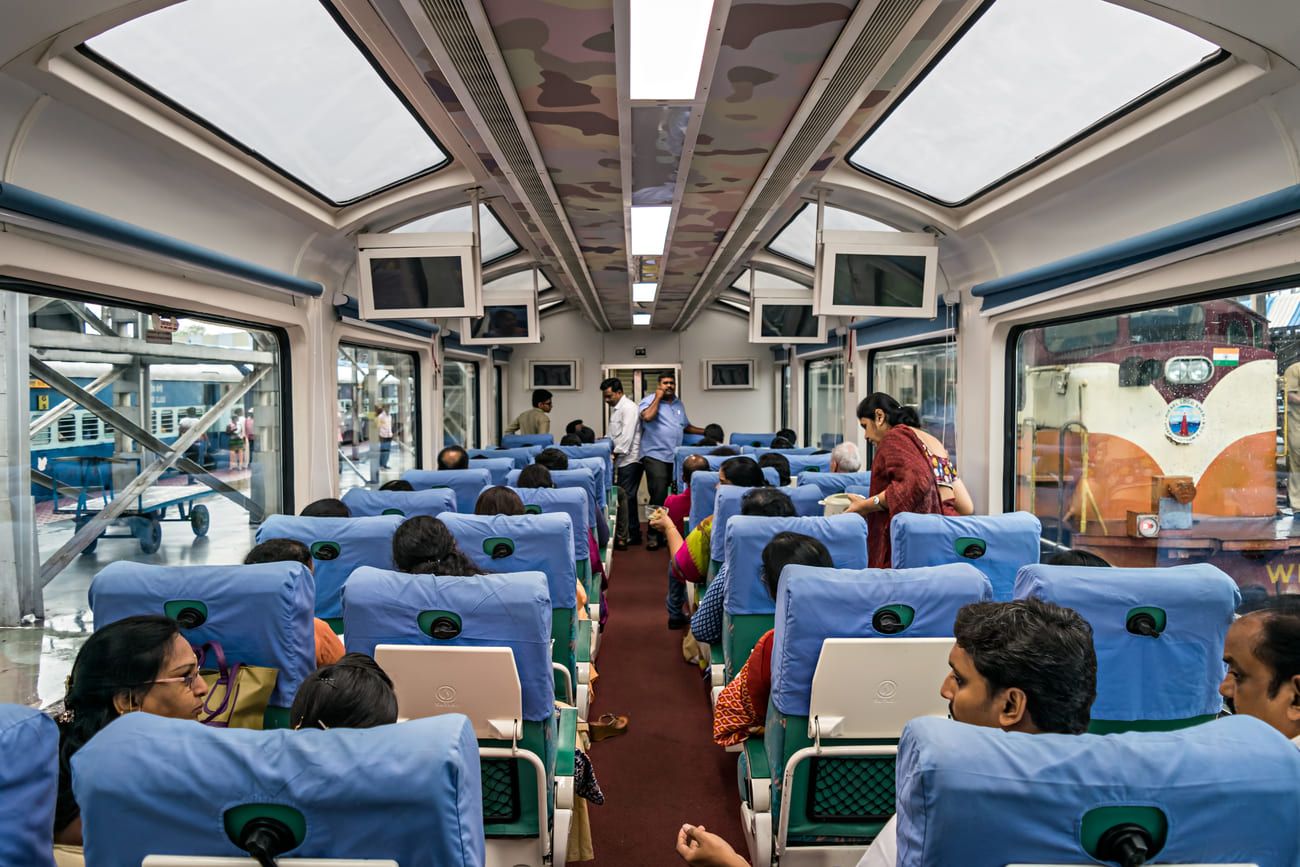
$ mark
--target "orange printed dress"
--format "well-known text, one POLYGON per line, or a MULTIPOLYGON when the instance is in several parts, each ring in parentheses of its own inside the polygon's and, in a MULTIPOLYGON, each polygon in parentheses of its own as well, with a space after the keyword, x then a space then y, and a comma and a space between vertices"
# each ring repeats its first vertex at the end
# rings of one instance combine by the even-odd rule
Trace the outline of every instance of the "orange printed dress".
POLYGON ((740 743, 764 727, 771 688, 771 662, 775 631, 769 630, 759 640, 739 673, 720 693, 714 710, 713 739, 719 746, 727 747, 740 743))

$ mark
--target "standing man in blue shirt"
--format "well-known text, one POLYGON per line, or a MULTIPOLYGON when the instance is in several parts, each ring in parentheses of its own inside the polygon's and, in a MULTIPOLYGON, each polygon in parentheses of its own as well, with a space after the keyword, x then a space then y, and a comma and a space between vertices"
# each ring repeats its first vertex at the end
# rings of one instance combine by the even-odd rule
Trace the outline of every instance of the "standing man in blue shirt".
MULTIPOLYGON (((659 377, 655 393, 642 399, 639 406, 642 425, 641 460, 651 504, 662 507, 667 496, 674 465, 674 450, 682 444, 684 433, 702 434, 704 430, 690 424, 682 401, 676 395, 674 374, 666 373, 659 377)), ((683 610, 685 599, 685 586, 669 576, 668 581, 668 628, 673 629, 683 628, 690 623, 683 610)), ((649 529, 648 552, 666 546, 660 531, 649 529)))

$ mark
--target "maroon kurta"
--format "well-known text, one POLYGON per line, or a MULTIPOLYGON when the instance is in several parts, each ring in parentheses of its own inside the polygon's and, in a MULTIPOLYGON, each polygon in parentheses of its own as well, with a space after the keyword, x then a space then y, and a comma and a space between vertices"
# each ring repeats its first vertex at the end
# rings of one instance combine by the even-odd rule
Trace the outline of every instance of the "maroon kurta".
POLYGON ((867 514, 868 536, 868 565, 872 568, 891 568, 892 556, 889 524, 894 514, 905 512, 932 514, 956 514, 955 507, 941 500, 932 465, 917 434, 906 425, 896 425, 886 432, 877 446, 872 466, 870 492, 872 496, 883 494, 887 510, 867 514))

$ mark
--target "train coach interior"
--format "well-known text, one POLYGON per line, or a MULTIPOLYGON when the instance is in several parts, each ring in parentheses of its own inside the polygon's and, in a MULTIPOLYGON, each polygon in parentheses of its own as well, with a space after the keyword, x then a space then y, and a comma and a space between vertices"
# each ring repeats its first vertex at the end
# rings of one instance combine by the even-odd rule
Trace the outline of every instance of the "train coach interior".
MULTIPOLYGON (((1116 818, 1080 792, 1060 845, 1027 838, 975 856, 946 844, 981 825, 946 813, 916 782, 930 771, 950 803, 968 797, 954 753, 996 760, 1002 744, 927 726, 953 708, 932 689, 947 675, 957 603, 1037 597, 1077 608, 1092 625, 1099 666, 1091 731, 1149 735, 1133 749, 1214 759, 1224 636, 1234 614, 1300 593, 1300 15, 1290 0, 131 0, 0 1, 0 647, 0 703, 60 713, 76 657, 97 628, 128 614, 166 613, 199 645, 222 640, 279 675, 255 716, 276 775, 313 760, 285 729, 311 618, 394 670, 403 725, 474 753, 469 784, 399 809, 434 812, 439 842, 319 839, 333 799, 368 804, 401 776, 378 739, 329 730, 337 752, 374 762, 369 791, 344 767, 322 769, 328 796, 295 791, 291 817, 223 813, 227 835, 209 835, 201 804, 160 836, 127 806, 82 813, 120 831, 95 843, 103 864, 234 864, 264 819, 289 833, 274 854, 415 864, 669 864, 682 822, 707 825, 736 851, 709 864, 855 865, 897 813, 900 864, 1123 863, 1109 832, 1127 822, 1172 863, 1300 864, 1300 852, 1182 837, 1177 799, 1116 818), (834 493, 881 494, 882 446, 858 405, 877 392, 915 409, 928 461, 946 450, 972 506, 943 526, 842 516, 834 493), (765 549, 777 531, 807 532, 867 585, 883 567, 952 582, 943 598, 783 580, 764 591, 765 549), (393 576, 395 529, 414 514, 436 516, 482 573, 477 582, 446 575, 423 597, 393 576), (715 745, 715 703, 766 640, 772 702, 746 741, 715 745), (717 447, 782 466, 795 516, 744 511, 717 447), (1201 703, 1117 708, 1108 676, 1183 682, 1201 703), (309 572, 243 564, 257 543, 288 536, 307 545, 309 572), (1122 642, 1164 635, 1211 655, 1194 674, 1122 642), (1095 554, 1132 585, 1089 571, 1065 588, 1047 563, 1064 551, 1095 554), (648 522, 667 491, 687 495, 682 537, 662 544, 648 522), (246 636, 221 605, 251 623, 305 595, 273 639, 246 636), (525 515, 472 514, 484 488, 514 488, 525 515), (564 453, 550 493, 519 478, 551 444, 564 453), (1118 639, 1091 617, 1093 602, 1124 607, 1118 639), (723 630, 704 642, 689 618, 712 603, 723 630), (633 456, 610 379, 636 407, 633 456), (352 517, 301 517, 308 505, 337 498, 352 517), (443 469, 446 448, 466 450, 470 469, 443 469), (1177 619, 1186 582, 1209 589, 1177 619), (815 641, 798 631, 838 607, 815 641), (408 606, 375 615, 358 598, 408 606), (469 831, 447 819, 471 803, 469 831), (897 633, 917 655, 890 655, 897 633), (406 481, 420 501, 390 498, 406 481)), ((156 737, 183 766, 225 734, 213 725, 173 742, 155 719, 114 725, 124 757, 156 737)), ((1243 727, 1240 736, 1261 804, 1280 765, 1268 739, 1243 727)), ((1256 816, 1261 839, 1300 822, 1295 787, 1256 816)), ((1105 781, 1129 755, 1122 737, 1077 749, 1105 781)), ((1013 785, 1037 828, 1052 825, 1029 772, 1013 785)), ((466 771, 452 748, 426 758, 443 783, 466 771)), ((257 767, 231 773, 227 804, 257 789, 257 767)), ((161 772, 135 797, 185 798, 161 772)), ((1033 746, 1008 764, 1052 766, 1033 746)))

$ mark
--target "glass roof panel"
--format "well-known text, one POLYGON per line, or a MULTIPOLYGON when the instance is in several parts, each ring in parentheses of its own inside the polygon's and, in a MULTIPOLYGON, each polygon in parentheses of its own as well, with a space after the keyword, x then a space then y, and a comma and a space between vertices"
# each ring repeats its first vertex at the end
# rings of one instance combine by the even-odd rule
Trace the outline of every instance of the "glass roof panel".
MULTIPOLYGON (((792 289, 811 292, 811 288, 795 281, 773 273, 761 270, 754 270, 754 289, 792 289)), ((750 269, 745 269, 732 284, 732 288, 748 293, 750 288, 750 269)))
MULTIPOLYGON (((500 222, 488 206, 479 204, 479 216, 481 239, 481 261, 486 264, 517 252, 522 248, 500 222)), ((391 230, 404 233, 425 232, 472 232, 472 225, 470 205, 458 207, 422 217, 391 230)))
MULTIPOLYGON (((533 273, 532 269, 516 272, 490 281, 484 284, 485 291, 509 290, 522 290, 531 291, 533 287, 533 273)), ((539 272, 537 286, 539 293, 553 287, 544 272, 539 272)))
POLYGON ((1045 155, 1152 90, 1192 69, 1219 49, 1214 44, 1157 19, 1102 0, 997 0, 849 157, 850 164, 948 204, 961 202, 1045 155))
MULTIPOLYGON (((805 205, 787 225, 766 247, 770 251, 812 267, 814 263, 816 231, 816 206, 810 203, 805 205)), ((843 231, 898 231, 893 227, 858 213, 827 205, 824 212, 824 229, 843 231)))
POLYGON ((131 79, 334 204, 350 202, 446 163, 447 156, 318 0, 186 0, 123 24, 85 43, 91 54, 108 62, 131 79))

